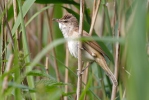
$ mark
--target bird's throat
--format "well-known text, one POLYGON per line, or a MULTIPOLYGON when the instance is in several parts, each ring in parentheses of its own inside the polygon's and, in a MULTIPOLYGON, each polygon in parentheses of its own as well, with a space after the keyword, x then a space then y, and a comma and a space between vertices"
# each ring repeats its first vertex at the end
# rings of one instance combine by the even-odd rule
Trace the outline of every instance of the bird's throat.
POLYGON ((64 24, 60 23, 59 22, 59 27, 61 30, 64 37, 64 38, 68 38, 69 34, 69 33, 71 30, 72 29, 68 26, 64 24))

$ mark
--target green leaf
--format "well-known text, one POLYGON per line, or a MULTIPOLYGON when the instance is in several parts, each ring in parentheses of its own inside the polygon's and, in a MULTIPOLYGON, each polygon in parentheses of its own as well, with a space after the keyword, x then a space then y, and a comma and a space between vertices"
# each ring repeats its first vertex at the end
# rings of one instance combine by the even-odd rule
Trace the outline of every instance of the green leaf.
POLYGON ((34 71, 30 71, 27 75, 36 76, 44 76, 43 73, 39 70, 32 70, 34 71))
MULTIPOLYGON (((33 4, 34 4, 35 0, 26 0, 23 5, 22 7, 23 17, 25 16, 33 4)), ((12 34, 13 36, 19 26, 21 22, 21 16, 20 11, 17 18, 17 19, 12 29, 12 34)))
POLYGON ((9 82, 8 85, 9 86, 16 88, 17 88, 23 89, 34 90, 32 89, 27 86, 20 84, 14 83, 16 82, 9 82))
POLYGON ((63 3, 68 4, 79 5, 79 4, 72 0, 37 0, 34 2, 42 4, 52 4, 50 3, 57 4, 63 3))
POLYGON ((9 19, 13 18, 14 15, 13 10, 13 5, 11 5, 8 10, 8 18, 6 19, 11 20, 9 19))
POLYGON ((149 71, 149 61, 147 56, 146 45, 147 43, 146 38, 147 40, 146 33, 146 24, 147 10, 148 8, 146 7, 147 1, 143 0, 145 1, 136 0, 136 4, 134 9, 133 10, 132 16, 130 18, 131 22, 127 24, 130 24, 129 30, 128 30, 126 39, 127 53, 127 69, 131 69, 131 74, 129 78, 128 82, 126 82, 128 87, 127 86, 128 98, 126 99, 133 100, 148 100, 149 98, 149 94, 148 96, 149 90, 148 86, 149 82, 148 78, 149 74, 148 69, 149 71))
POLYGON ((62 82, 58 82, 54 79, 42 79, 38 81, 37 80, 36 85, 43 84, 45 86, 52 87, 53 86, 66 85, 66 84, 62 82))

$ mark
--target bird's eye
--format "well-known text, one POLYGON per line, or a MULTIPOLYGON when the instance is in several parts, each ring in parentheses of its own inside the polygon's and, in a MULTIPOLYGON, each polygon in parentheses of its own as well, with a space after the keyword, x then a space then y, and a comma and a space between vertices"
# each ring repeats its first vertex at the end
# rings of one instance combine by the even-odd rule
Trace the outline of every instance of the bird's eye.
POLYGON ((69 22, 65 20, 64 23, 65 23, 69 22))

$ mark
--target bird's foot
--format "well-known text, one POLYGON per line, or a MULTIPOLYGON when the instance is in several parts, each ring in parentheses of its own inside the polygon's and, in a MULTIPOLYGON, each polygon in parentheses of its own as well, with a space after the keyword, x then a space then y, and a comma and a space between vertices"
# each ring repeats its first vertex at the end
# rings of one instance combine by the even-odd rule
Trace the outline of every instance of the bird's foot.
POLYGON ((88 65, 84 68, 83 68, 81 72, 83 73, 93 62, 90 62, 86 64, 88 65))
POLYGON ((83 72, 78 70, 77 68, 77 74, 78 76, 82 76, 83 74, 83 72))
POLYGON ((89 67, 87 66, 84 68, 79 72, 78 68, 77 70, 77 75, 83 75, 84 71, 89 67))

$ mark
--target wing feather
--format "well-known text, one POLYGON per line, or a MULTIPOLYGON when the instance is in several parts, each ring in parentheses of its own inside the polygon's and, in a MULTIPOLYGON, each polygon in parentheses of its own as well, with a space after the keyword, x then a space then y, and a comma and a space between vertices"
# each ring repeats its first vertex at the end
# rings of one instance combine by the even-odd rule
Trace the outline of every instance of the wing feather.
MULTIPOLYGON (((108 56, 101 48, 98 44, 97 42, 93 41, 85 41, 85 43, 89 45, 96 50, 101 54, 104 56, 107 56, 109 58, 108 56)), ((83 31, 83 36, 85 37, 89 37, 90 35, 85 31, 83 31)))

